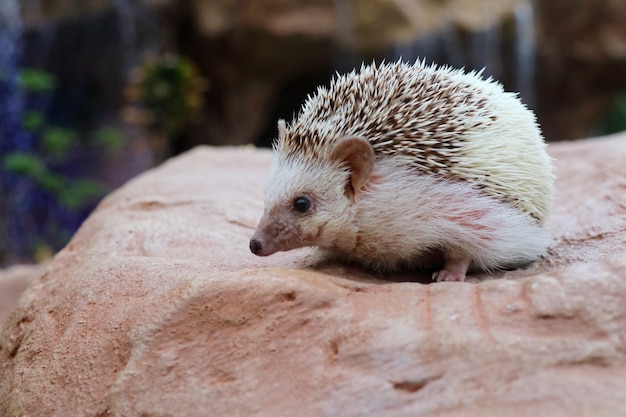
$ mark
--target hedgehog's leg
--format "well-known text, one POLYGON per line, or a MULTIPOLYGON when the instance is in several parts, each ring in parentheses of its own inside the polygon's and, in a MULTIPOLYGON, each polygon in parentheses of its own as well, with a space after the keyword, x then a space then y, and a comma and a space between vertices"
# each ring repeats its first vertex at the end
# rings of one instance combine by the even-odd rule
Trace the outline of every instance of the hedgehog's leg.
POLYGON ((444 268, 432 274, 432 279, 439 282, 444 281, 464 281, 466 274, 471 262, 470 258, 461 254, 446 254, 444 257, 445 261, 444 268))

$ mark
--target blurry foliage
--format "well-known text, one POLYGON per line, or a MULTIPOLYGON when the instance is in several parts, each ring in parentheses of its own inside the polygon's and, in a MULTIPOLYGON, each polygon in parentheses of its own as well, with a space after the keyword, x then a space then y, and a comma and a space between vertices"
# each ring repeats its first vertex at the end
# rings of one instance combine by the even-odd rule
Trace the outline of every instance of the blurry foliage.
MULTIPOLYGON (((41 110, 27 110, 22 114, 21 129, 29 138, 30 146, 19 145, 20 139, 16 141, 17 146, 0 157, 0 173, 3 185, 7 190, 9 213, 2 213, 8 220, 4 226, 22 231, 18 234, 1 231, 7 235, 13 234, 12 239, 19 239, 22 244, 10 244, 17 247, 26 246, 30 252, 29 256, 39 260, 46 254, 50 254, 66 243, 74 231, 67 228, 59 218, 75 218, 81 216, 80 212, 93 206, 107 191, 107 187, 99 181, 82 177, 80 169, 75 166, 82 152, 89 150, 98 152, 120 148, 124 141, 122 134, 114 128, 103 128, 86 138, 81 138, 75 130, 50 125, 47 121, 45 112, 41 110), (16 226, 16 224, 30 224, 33 230, 23 230, 23 226, 16 226), (29 207, 38 213, 22 213, 25 207, 29 207), (42 212, 41 205, 47 209, 42 212)), ((53 93, 55 86, 55 78, 44 72, 31 69, 21 69, 19 75, 17 85, 26 96, 47 97, 53 93)), ((12 256, 23 257, 25 253, 17 253, 12 256)))
POLYGON ((127 88, 126 95, 132 106, 125 110, 126 120, 146 126, 159 135, 171 141, 175 139, 184 130, 186 126, 194 121, 199 114, 204 104, 204 93, 208 87, 208 82, 204 79, 191 61, 185 58, 173 55, 149 58, 138 68, 134 72, 130 83, 127 88))
MULTIPOLYGON (((103 196, 107 189, 105 185, 95 180, 85 179, 81 178, 75 179, 68 176, 56 172, 48 166, 44 156, 33 153, 19 151, 15 151, 2 158, 2 169, 6 171, 33 181, 41 190, 51 193, 59 204, 65 208, 71 210, 77 210, 81 208, 86 204, 95 200, 103 196)), ((66 154, 57 153, 55 158, 63 158, 66 154)))
POLYGON ((626 131, 626 91, 623 91, 616 99, 613 105, 605 116, 601 126, 601 134, 611 134, 623 131, 626 131))
POLYGON ((94 145, 101 146, 113 150, 118 150, 122 148, 125 143, 125 139, 123 134, 118 130, 114 128, 109 127, 105 127, 100 129, 94 134, 93 141, 94 145))
POLYGON ((56 85, 56 82, 53 76, 42 71, 34 69, 22 69, 19 74, 18 81, 19 86, 25 91, 31 93, 51 93, 54 89, 56 85))

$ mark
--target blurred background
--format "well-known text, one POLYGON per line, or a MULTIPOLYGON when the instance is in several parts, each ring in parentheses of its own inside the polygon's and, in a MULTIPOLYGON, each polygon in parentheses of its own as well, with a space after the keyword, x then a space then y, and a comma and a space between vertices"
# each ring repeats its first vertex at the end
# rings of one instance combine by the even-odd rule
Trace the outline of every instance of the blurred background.
POLYGON ((62 247, 101 198, 128 179, 170 157, 199 144, 269 146, 275 134, 277 118, 291 119, 306 96, 333 76, 360 66, 361 62, 419 59, 469 69, 484 69, 483 75, 500 80, 508 90, 519 91, 523 101, 535 111, 548 141, 576 139, 626 130, 626 0, 0 0, 0 266, 45 260, 62 247))

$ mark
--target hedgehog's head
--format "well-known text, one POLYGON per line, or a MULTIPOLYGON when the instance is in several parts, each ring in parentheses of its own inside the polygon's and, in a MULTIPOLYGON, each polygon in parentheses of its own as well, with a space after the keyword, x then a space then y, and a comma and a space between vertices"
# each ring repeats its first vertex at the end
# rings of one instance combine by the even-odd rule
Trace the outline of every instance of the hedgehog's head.
POLYGON ((374 154, 370 143, 360 138, 351 137, 341 139, 329 145, 331 149, 321 157, 310 159, 286 154, 278 149, 273 160, 265 202, 265 210, 256 231, 250 241, 250 249, 255 255, 266 256, 279 251, 284 251, 307 246, 317 246, 323 248, 344 247, 353 247, 356 239, 356 232, 354 203, 360 198, 362 190, 369 178, 374 165, 374 154))

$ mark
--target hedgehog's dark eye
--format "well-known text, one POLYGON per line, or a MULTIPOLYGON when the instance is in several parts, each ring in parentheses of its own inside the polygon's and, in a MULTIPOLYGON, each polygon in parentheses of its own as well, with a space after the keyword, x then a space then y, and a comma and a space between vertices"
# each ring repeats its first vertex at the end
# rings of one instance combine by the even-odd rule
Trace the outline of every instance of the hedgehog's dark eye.
POLYGON ((304 213, 309 209, 311 204, 309 199, 305 197, 301 196, 296 198, 295 198, 293 202, 293 208, 294 210, 299 212, 304 213))

